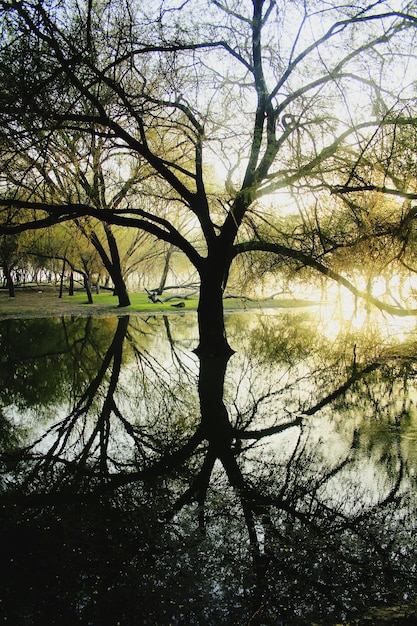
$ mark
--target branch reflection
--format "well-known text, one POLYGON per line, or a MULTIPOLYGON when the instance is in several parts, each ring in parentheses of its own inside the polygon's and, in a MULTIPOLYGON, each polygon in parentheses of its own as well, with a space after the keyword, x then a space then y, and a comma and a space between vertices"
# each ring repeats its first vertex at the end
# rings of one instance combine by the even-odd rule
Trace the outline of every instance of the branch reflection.
POLYGON ((94 327, 91 321, 63 320, 48 329, 48 342, 37 353, 17 348, 16 339, 22 330, 17 321, 0 334, 8 391, 1 396, 2 566, 3 611, 15 623, 51 623, 70 619, 73 623, 120 624, 275 624, 336 623, 377 604, 396 604, 413 598, 416 589, 414 521, 416 512, 414 447, 406 445, 413 428, 416 366, 413 351, 398 353, 381 345, 345 341, 329 347, 304 317, 264 317, 251 327, 249 318, 236 316, 229 320, 240 339, 241 352, 225 359, 196 357, 191 351, 189 317, 107 319, 94 327), (30 357, 34 371, 59 355, 66 366, 45 371, 51 379, 25 395, 20 376, 12 376, 9 367, 12 353, 16 373, 30 357))

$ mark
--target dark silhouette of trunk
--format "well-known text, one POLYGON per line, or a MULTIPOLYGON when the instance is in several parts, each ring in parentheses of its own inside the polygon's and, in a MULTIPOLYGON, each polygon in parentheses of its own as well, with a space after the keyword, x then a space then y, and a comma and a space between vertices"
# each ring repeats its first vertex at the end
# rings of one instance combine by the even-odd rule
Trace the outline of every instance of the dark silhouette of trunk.
POLYGON ((120 274, 115 280, 113 280, 115 287, 115 293, 118 298, 118 306, 122 308, 123 307, 127 307, 131 304, 129 295, 127 289, 126 284, 120 274))
MULTIPOLYGON (((260 545, 256 530, 255 517, 255 511, 259 512, 268 513, 267 507, 261 507, 259 493, 252 489, 236 460, 235 438, 237 434, 230 421, 227 408, 224 402, 224 385, 226 370, 230 355, 225 354, 221 357, 200 356, 200 364, 199 383, 198 387, 201 411, 201 426, 202 436, 208 441, 209 445, 206 461, 211 461, 208 467, 213 468, 215 458, 219 459, 236 494, 240 500, 249 539, 254 583, 252 593, 253 615, 257 614, 262 606, 266 582, 266 577, 268 562, 268 557, 261 553, 260 545)), ((196 498, 201 508, 199 525, 205 533, 204 506, 210 475, 197 486, 201 489, 196 498)), ((261 624, 255 619, 252 624, 261 624)))
POLYGON ((224 382, 227 365, 231 354, 220 357, 200 355, 200 367, 198 389, 200 401, 202 428, 203 437, 208 440, 211 447, 216 457, 221 458, 223 454, 229 452, 232 444, 233 436, 233 430, 223 398, 224 382))
POLYGON ((71 270, 70 274, 69 287, 69 295, 72 296, 74 295, 74 274, 72 270, 71 270))
POLYGON ((16 236, 5 236, 0 238, 0 257, 6 284, 9 293, 9 297, 15 297, 15 285, 11 274, 13 266, 16 264, 16 255, 18 247, 16 236))
POLYGON ((116 240, 112 232, 110 225, 104 223, 104 228, 110 253, 110 257, 106 252, 97 235, 93 232, 91 236, 91 242, 99 254, 102 261, 114 284, 114 294, 118 297, 119 307, 126 307, 130 305, 130 300, 125 282, 122 275, 120 257, 116 240))
POLYGON ((93 300, 91 288, 91 280, 88 274, 84 273, 86 274, 83 274, 84 286, 86 290, 88 302, 89 304, 93 304, 93 300))
POLYGON ((166 283, 169 270, 170 266, 170 260, 174 249, 174 245, 170 245, 166 253, 165 257, 165 261, 163 270, 159 286, 156 292, 157 295, 162 295, 166 283))
POLYGON ((62 298, 63 292, 64 275, 65 271, 66 260, 64 257, 63 262, 63 264, 60 282, 59 298, 62 298))
POLYGON ((228 343, 225 329, 223 299, 224 287, 227 281, 229 267, 231 263, 225 262, 221 255, 214 253, 212 258, 208 257, 204 260, 204 264, 200 269, 200 294, 198 308, 199 344, 195 351, 196 354, 200 355, 221 357, 230 355, 234 352, 228 343))
POLYGON ((9 294, 9 297, 15 297, 15 288, 11 273, 11 269, 7 263, 3 261, 3 268, 6 280, 6 286, 8 290, 9 294))

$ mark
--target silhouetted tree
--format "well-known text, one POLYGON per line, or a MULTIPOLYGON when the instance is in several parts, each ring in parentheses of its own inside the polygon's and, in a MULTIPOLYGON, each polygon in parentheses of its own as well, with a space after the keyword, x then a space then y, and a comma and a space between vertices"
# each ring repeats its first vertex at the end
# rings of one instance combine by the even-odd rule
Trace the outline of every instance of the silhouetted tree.
POLYGON ((407 4, 394 10, 386 2, 366 3, 358 7, 337 3, 280 4, 270 0, 253 0, 237 5, 234 1, 188 2, 179 8, 149 2, 131 7, 102 3, 48 5, 28 0, 17 4, 4 0, 1 5, 1 33, 0 70, 2 103, 0 111, 6 191, 0 205, 14 210, 17 220, 3 220, 0 232, 9 233, 88 216, 113 224, 142 229, 181 250, 198 272, 201 286, 198 313, 200 336, 199 353, 222 355, 231 351, 225 335, 222 298, 233 260, 240 254, 260 251, 288 260, 299 268, 307 266, 394 314, 404 312, 396 302, 382 302, 356 287, 331 265, 336 246, 326 244, 324 223, 332 215, 316 213, 321 222, 293 239, 262 235, 262 224, 275 222, 280 210, 279 193, 308 198, 312 191, 334 188, 381 127, 397 127, 398 115, 391 115, 402 92, 406 95, 407 72, 395 71, 413 56, 416 17, 407 4), (176 216, 181 212, 194 227, 193 235, 178 228, 170 212, 125 202, 116 207, 98 208, 93 201, 72 196, 65 201, 40 196, 41 188, 7 178, 7 167, 15 155, 29 146, 37 163, 47 163, 51 137, 64 131, 78 137, 99 137, 102 142, 145 163, 149 171, 145 193, 169 200, 176 216), (217 165, 222 187, 207 180, 205 163, 217 165), (383 93, 384 107, 374 106, 383 93))

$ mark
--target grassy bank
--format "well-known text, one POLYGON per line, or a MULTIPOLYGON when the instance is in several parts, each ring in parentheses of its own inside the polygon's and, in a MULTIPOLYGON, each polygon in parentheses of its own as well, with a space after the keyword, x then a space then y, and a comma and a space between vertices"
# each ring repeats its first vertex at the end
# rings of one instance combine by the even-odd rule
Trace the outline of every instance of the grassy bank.
MULTIPOLYGON (((14 298, 9 297, 7 290, 0 288, 0 319, 18 317, 64 315, 90 315, 130 313, 147 313, 186 311, 196 311, 198 302, 198 295, 185 299, 176 298, 162 303, 152 303, 146 294, 140 293, 130 293, 131 305, 126 308, 119 308, 117 298, 107 291, 93 295, 93 304, 88 304, 85 292, 77 292, 73 297, 65 294, 59 299, 59 289, 52 287, 27 287, 16 289, 16 294, 14 298), (175 307, 177 303, 181 303, 181 308, 175 307)), ((307 301, 303 301, 291 299, 274 299, 258 301, 239 298, 225 298, 224 303, 225 310, 238 310, 266 308, 286 308, 311 304, 307 301)))

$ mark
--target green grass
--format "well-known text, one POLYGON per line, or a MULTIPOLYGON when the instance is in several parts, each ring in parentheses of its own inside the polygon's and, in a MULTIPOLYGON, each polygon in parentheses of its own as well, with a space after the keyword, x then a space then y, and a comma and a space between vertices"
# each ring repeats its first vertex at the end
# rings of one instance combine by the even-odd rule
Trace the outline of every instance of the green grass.
MULTIPOLYGON (((154 303, 149 300, 147 294, 136 293, 129 294, 131 305, 125 309, 128 311, 149 311, 172 310, 177 308, 172 306, 182 300, 176 298, 164 303, 154 303)), ((118 298, 107 292, 102 292, 98 294, 93 294, 93 304, 102 306, 103 308, 118 307, 118 298)), ((72 296, 64 295, 63 300, 68 303, 88 305, 85 292, 79 292, 72 296)), ((198 299, 196 296, 183 301, 185 305, 179 310, 197 310, 198 299)))
MULTIPOLYGON (((194 295, 187 299, 174 298, 164 303, 154 303, 150 301, 146 293, 130 293, 131 306, 119 309, 117 297, 113 296, 111 291, 102 290, 100 294, 93 294, 93 305, 88 304, 85 291, 79 290, 71 297, 65 289, 62 299, 58 297, 58 290, 56 286, 28 286, 16 288, 16 298, 10 298, 6 289, 0 289, 0 317, 21 316, 82 315, 146 313, 196 311, 198 304, 198 295, 194 295), (181 301, 185 306, 178 307, 172 306, 181 301)), ((287 298, 263 300, 250 300, 243 298, 224 298, 224 311, 243 310, 258 310, 266 308, 283 308, 307 306, 315 303, 311 302, 287 298)), ((167 291, 165 295, 171 295, 167 291)))
MULTIPOLYGON (((125 311, 139 312, 154 311, 173 311, 177 310, 182 311, 186 310, 193 311, 197 311, 198 298, 197 294, 187 299, 176 298, 163 303, 154 303, 149 300, 147 294, 139 293, 130 293, 131 304, 125 311), (184 307, 179 308, 172 306, 180 301, 184 303, 184 307)), ((241 298, 224 298, 224 308, 228 310, 238 310, 268 308, 284 308, 307 305, 313 303, 289 298, 280 300, 276 299, 254 301, 241 298)), ((118 299, 109 292, 102 292, 98 294, 93 294, 93 304, 105 308, 118 308, 118 299)), ((89 306, 87 301, 85 292, 78 292, 73 296, 63 295, 63 301, 70 303, 89 306)))
MULTIPOLYGON (((154 303, 149 300, 147 294, 137 293, 129 293, 131 304, 126 310, 134 312, 153 311, 173 311, 177 310, 182 311, 187 310, 196 311, 198 304, 198 296, 196 295, 186 299, 174 298, 166 302, 160 303, 158 302, 154 303), (184 303, 184 307, 178 308, 172 305, 176 304, 180 301, 184 303)), ((93 294, 93 304, 105 308, 117 308, 118 304, 118 298, 107 292, 102 292, 98 294, 93 294)), ((225 309, 238 309, 259 307, 261 304, 238 298, 224 300, 225 309)), ((79 292, 72 296, 64 295, 62 299, 69 304, 85 305, 89 307, 85 292, 79 292)), ((276 306, 276 302, 271 301, 271 306, 276 306)), ((263 307, 266 304, 262 302, 263 307)))

